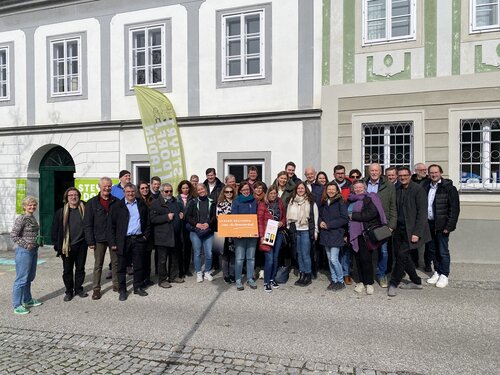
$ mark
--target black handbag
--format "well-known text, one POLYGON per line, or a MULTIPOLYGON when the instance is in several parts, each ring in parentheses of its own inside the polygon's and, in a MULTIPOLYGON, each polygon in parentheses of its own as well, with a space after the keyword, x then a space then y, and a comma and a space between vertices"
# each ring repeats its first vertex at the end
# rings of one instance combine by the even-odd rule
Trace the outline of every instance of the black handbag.
POLYGON ((375 242, 379 242, 377 243, 383 242, 392 236, 392 232, 388 226, 386 225, 378 225, 367 229, 366 233, 370 241, 375 242))

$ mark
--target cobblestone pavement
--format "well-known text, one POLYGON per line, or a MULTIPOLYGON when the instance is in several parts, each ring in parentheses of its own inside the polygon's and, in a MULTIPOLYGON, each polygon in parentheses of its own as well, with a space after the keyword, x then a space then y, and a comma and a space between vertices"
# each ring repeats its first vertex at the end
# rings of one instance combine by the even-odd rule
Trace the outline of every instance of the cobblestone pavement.
POLYGON ((134 374, 204 374, 208 373, 231 374, 340 374, 366 375, 415 374, 407 372, 394 372, 390 373, 368 369, 339 366, 330 363, 306 361, 296 359, 272 357, 264 355, 243 353, 206 348, 174 345, 157 342, 150 342, 85 335, 76 335, 0 327, 0 374, 134 374))

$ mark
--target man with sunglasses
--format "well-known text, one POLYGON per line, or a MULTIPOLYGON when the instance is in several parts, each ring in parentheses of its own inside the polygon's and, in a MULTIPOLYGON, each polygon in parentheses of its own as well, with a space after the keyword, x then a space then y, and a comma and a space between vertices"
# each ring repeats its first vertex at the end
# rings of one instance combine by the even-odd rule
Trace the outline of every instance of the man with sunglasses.
POLYGON ((178 260, 179 258, 176 245, 176 238, 179 234, 181 229, 181 220, 179 207, 173 195, 173 188, 171 184, 167 183, 163 183, 160 188, 161 198, 154 200, 150 209, 150 219, 154 235, 154 243, 158 253, 158 285, 163 288, 171 288, 171 282, 180 283, 185 281, 178 277, 178 260))

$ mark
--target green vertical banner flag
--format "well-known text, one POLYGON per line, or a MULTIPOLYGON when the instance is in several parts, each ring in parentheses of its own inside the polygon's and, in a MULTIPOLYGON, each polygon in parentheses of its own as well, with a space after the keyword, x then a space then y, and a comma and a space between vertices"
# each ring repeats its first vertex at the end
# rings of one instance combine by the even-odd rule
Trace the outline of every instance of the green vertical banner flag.
POLYGON ((23 199, 26 197, 26 179, 16 179, 16 213, 19 214, 23 214, 24 210, 22 204, 23 199))
POLYGON ((169 182, 175 189, 180 181, 185 180, 185 166, 182 143, 180 133, 177 124, 175 111, 171 103, 165 95, 157 90, 141 86, 135 86, 134 88, 141 116, 142 123, 150 161, 150 170, 151 176, 159 176, 163 182, 169 182))

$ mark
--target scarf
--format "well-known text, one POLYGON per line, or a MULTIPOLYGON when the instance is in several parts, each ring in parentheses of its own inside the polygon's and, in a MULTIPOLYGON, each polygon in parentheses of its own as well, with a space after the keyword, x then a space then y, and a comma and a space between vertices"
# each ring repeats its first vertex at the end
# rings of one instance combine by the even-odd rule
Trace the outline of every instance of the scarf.
POLYGON ((305 195, 301 197, 297 196, 289 203, 287 213, 287 218, 289 222, 295 222, 301 227, 307 226, 310 214, 310 203, 305 195))
POLYGON ((184 207, 187 203, 188 195, 186 194, 182 194, 181 192, 180 196, 184 204, 184 207))
MULTIPOLYGON (((366 196, 370 197, 379 214, 381 224, 387 224, 386 216, 381 203, 380 199, 376 193, 364 193, 362 194, 350 194, 348 200, 353 203, 353 207, 352 212, 361 212, 363 208, 363 200, 366 196)), ((358 237, 363 234, 364 231, 363 222, 356 221, 350 220, 349 227, 350 241, 352 245, 353 250, 357 252, 359 251, 358 237)))
POLYGON ((247 203, 252 201, 256 199, 254 197, 251 193, 248 197, 247 195, 246 197, 241 194, 239 196, 238 194, 237 200, 241 203, 247 203))
MULTIPOLYGON (((69 214, 70 210, 69 203, 66 203, 63 208, 63 235, 62 254, 68 257, 71 246, 70 238, 69 221, 69 214)), ((84 204, 80 201, 78 205, 78 209, 80 214, 83 220, 84 214, 84 204)))

